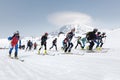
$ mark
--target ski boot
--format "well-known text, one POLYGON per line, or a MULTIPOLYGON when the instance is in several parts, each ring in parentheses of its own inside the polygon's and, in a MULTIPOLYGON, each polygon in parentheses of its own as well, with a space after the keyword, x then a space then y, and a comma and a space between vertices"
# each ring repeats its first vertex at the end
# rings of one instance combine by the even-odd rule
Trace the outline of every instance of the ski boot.
POLYGON ((15 52, 15 59, 18 59, 17 54, 17 52, 15 52))
POLYGON ((101 49, 101 47, 97 47, 96 50, 100 51, 101 49))
POLYGON ((47 53, 47 50, 44 50, 44 55, 48 54, 47 53))
POLYGON ((40 55, 40 50, 38 50, 38 55, 40 55))

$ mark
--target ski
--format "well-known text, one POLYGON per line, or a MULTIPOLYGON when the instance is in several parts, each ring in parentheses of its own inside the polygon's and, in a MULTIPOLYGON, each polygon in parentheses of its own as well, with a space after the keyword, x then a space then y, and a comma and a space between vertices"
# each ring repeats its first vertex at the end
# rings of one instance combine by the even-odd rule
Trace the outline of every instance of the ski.
POLYGON ((18 59, 19 61, 24 62, 24 60, 22 59, 18 59))
POLYGON ((78 55, 83 56, 84 54, 85 53, 81 53, 71 52, 65 52, 60 54, 65 55, 78 55))
POLYGON ((84 49, 82 50, 81 48, 81 52, 86 53, 106 53, 111 49, 107 48, 102 48, 100 49, 96 49, 90 50, 84 49))
POLYGON ((38 54, 37 52, 37 55, 47 56, 45 55, 51 56, 55 56, 55 54, 47 54, 49 53, 45 54, 42 53, 38 54))
POLYGON ((23 62, 25 61, 22 59, 11 57, 8 58, 16 60, 23 62))

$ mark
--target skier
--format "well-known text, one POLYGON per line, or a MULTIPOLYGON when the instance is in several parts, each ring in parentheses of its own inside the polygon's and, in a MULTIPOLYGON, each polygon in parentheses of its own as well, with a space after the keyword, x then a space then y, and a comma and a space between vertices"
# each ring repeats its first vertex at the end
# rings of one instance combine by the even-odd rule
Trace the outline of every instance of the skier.
POLYGON ((100 47, 101 49, 104 43, 103 39, 105 38, 106 40, 106 33, 104 31, 101 35, 100 40, 100 47))
POLYGON ((94 41, 96 40, 96 32, 99 30, 95 28, 94 30, 93 28, 93 31, 87 33, 86 36, 87 39, 90 44, 88 48, 88 50, 92 50, 92 49, 94 45, 94 41))
POLYGON ((95 43, 97 44, 96 46, 96 50, 97 48, 99 51, 99 46, 101 39, 100 41, 101 37, 101 32, 97 32, 96 37, 95 43))
POLYGON ((11 54, 14 47, 15 49, 15 54, 14 55, 15 59, 18 59, 18 42, 20 38, 19 33, 19 31, 16 31, 13 36, 8 38, 10 41, 11 39, 11 47, 9 51, 9 57, 11 57, 11 54))
POLYGON ((43 45, 44 45, 45 49, 44 50, 44 54, 47 54, 47 50, 46 52, 47 48, 46 45, 47 47, 46 43, 48 35, 48 33, 45 33, 41 38, 41 46, 38 51, 38 54, 40 54, 40 51, 43 45))
POLYGON ((55 38, 52 42, 52 46, 49 48, 51 49, 55 46, 57 52, 57 43, 56 45, 57 41, 57 38, 55 38))
POLYGON ((37 43, 35 41, 34 46, 34 50, 38 49, 37 48, 37 43))
POLYGON ((62 43, 63 45, 63 47, 61 47, 64 51, 67 47, 68 43, 68 38, 65 38, 62 43))
POLYGON ((73 48, 73 43, 71 41, 74 35, 75 29, 74 27, 70 32, 67 33, 66 38, 68 38, 68 44, 64 51, 64 52, 68 52, 66 51, 71 52, 72 46, 73 48))
POLYGON ((27 43, 27 47, 26 50, 29 48, 30 51, 32 47, 32 43, 30 39, 27 43))
POLYGON ((87 40, 86 37, 82 37, 84 38, 81 38, 82 45, 82 49, 84 49, 86 41, 87 40))
POLYGON ((77 40, 77 45, 75 46, 75 50, 77 48, 78 44, 79 44, 82 49, 81 39, 80 35, 77 40))

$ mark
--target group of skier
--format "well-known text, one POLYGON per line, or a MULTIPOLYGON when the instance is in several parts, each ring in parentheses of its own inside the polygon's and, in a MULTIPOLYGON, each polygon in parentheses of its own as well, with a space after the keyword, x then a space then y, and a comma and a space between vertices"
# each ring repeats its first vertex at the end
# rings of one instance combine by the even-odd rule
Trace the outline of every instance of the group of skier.
MULTIPOLYGON (((85 37, 78 36, 77 43, 75 47, 75 50, 79 44, 81 48, 81 49, 85 49, 86 43, 90 43, 89 44, 87 47, 88 50, 92 50, 94 45, 95 45, 96 42, 96 49, 100 49, 104 43, 103 38, 107 37, 106 36, 105 32, 102 33, 97 31, 99 30, 95 28, 95 29, 92 30, 94 31, 87 32, 85 37)), ((74 28, 69 32, 68 32, 62 43, 63 43, 62 50, 63 48, 64 52, 71 52, 72 49, 74 45, 73 46, 72 40, 75 35, 75 28, 74 28)), ((9 51, 9 55, 11 58, 11 54, 14 47, 15 49, 15 53, 14 57, 17 58, 18 58, 17 53, 18 55, 18 42, 20 39, 19 31, 15 32, 13 36, 8 38, 10 41, 11 39, 11 47, 9 51)), ((48 33, 45 33, 41 38, 41 45, 38 51, 38 54, 40 54, 42 48, 44 45, 44 54, 47 54, 47 45, 48 33)), ((55 38, 52 42, 52 46, 48 49, 52 49, 55 45, 56 52, 57 50, 57 38, 55 38)), ((30 41, 28 41, 28 45, 30 45, 30 41)), ((31 50, 31 47, 30 48, 31 50)))
MULTIPOLYGON (((95 43, 97 44, 96 47, 96 49, 101 49, 101 48, 103 44, 103 38, 107 37, 106 36, 104 32, 101 34, 102 33, 97 31, 99 30, 95 28, 96 29, 92 29, 94 30, 87 33, 86 32, 86 36, 82 38, 82 37, 79 36, 77 41, 77 45, 75 46, 75 50, 79 44, 81 48, 81 49, 85 49, 85 44, 88 43, 90 44, 87 46, 88 51, 89 50, 92 50, 95 43)), ((66 37, 64 38, 63 43, 62 50, 63 48, 64 52, 71 52, 72 47, 73 49, 73 45, 72 41, 73 37, 75 34, 74 35, 75 29, 74 27, 72 30, 71 28, 71 31, 67 33, 66 37)), ((48 34, 49 33, 46 33, 42 36, 41 41, 41 46, 38 52, 40 55, 40 51, 43 45, 44 45, 45 48, 44 53, 46 54, 47 53, 46 48, 46 42, 48 34)), ((55 45, 56 52, 57 50, 57 38, 55 38, 52 43, 52 45, 49 49, 53 48, 55 45)))
POLYGON ((30 40, 28 40, 27 44, 26 51, 29 50, 30 51, 33 47, 35 51, 37 48, 37 43, 35 41, 34 43, 30 40))
POLYGON ((96 44, 94 43, 98 44, 96 46, 96 49, 101 49, 103 45, 104 41, 103 42, 103 38, 106 38, 106 33, 104 31, 101 35, 101 32, 98 32, 98 29, 93 29, 93 31, 87 33, 86 35, 87 41, 88 41, 90 45, 88 47, 89 50, 92 50, 94 45, 96 44))
POLYGON ((103 32, 104 33, 98 32, 98 29, 92 29, 94 30, 87 33, 86 32, 86 36, 82 38, 79 36, 77 41, 77 45, 75 46, 75 50, 79 44, 81 48, 84 49, 85 49, 85 44, 88 43, 90 44, 87 46, 88 51, 89 50, 92 50, 94 45, 95 45, 96 42, 96 47, 94 47, 98 50, 101 49, 103 44, 104 44, 103 37, 105 41, 106 35, 106 34, 107 33, 103 32))

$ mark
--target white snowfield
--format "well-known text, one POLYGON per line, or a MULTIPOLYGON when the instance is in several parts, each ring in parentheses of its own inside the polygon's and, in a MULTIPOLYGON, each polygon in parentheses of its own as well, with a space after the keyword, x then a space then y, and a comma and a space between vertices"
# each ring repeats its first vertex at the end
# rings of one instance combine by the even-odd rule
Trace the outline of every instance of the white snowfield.
MULTIPOLYGON (((4 50, 0 50, 0 80, 120 80, 120 50, 119 43, 120 45, 120 40, 119 33, 120 35, 120 30, 116 30, 108 34, 104 45, 103 47, 106 48, 110 48, 110 50, 106 53, 86 53, 81 50, 79 50, 79 53, 82 54, 84 53, 84 55, 62 55, 57 52, 55 52, 53 48, 53 50, 51 50, 51 54, 55 53, 56 54, 55 56, 49 55, 44 55, 46 56, 41 55, 37 55, 37 50, 35 51, 29 51, 19 50, 19 55, 18 55, 20 59, 24 59, 24 62, 18 61, 20 60, 10 59, 8 56, 8 49, 4 50)), ((13 53, 11 54, 14 54, 14 50, 13 53)), ((58 43, 60 43, 59 41, 58 43)), ((51 46, 50 44, 49 46, 51 46)))

